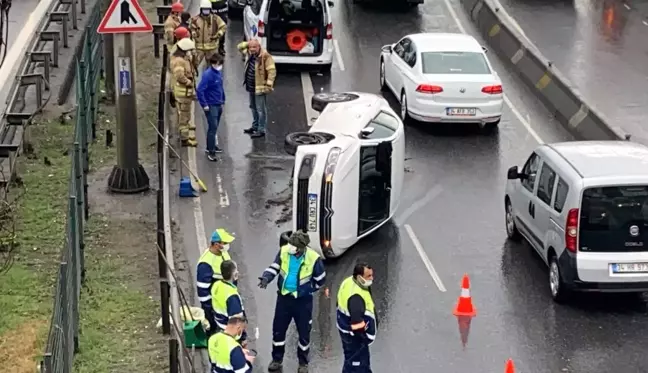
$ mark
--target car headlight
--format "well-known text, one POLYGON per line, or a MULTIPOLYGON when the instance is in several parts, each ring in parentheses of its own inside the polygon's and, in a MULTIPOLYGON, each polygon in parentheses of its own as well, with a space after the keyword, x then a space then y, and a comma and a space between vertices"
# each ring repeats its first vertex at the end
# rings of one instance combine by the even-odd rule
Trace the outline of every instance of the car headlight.
POLYGON ((332 183, 332 179, 338 162, 341 151, 341 148, 333 147, 329 152, 325 166, 324 175, 326 183, 332 183))

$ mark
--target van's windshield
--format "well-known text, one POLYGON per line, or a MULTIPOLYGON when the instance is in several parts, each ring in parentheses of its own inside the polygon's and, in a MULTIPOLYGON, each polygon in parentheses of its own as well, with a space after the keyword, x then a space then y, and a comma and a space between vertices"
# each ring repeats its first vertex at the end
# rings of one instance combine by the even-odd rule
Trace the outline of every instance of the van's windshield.
POLYGON ((584 191, 582 200, 581 209, 579 242, 580 250, 587 252, 625 252, 648 251, 648 186, 620 186, 616 187, 605 187, 589 188, 584 191))

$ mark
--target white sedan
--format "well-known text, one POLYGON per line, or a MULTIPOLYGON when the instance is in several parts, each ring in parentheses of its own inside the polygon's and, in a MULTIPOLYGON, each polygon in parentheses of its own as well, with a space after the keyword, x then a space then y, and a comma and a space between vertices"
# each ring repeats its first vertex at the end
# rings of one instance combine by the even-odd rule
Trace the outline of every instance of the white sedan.
POLYGON ((485 55, 486 51, 473 37, 463 34, 439 33, 420 33, 406 36, 395 44, 383 46, 380 59, 380 83, 383 90, 391 90, 401 103, 401 119, 405 121, 411 118, 423 122, 443 122, 476 123, 488 129, 495 129, 501 120, 503 101, 502 83, 485 55))

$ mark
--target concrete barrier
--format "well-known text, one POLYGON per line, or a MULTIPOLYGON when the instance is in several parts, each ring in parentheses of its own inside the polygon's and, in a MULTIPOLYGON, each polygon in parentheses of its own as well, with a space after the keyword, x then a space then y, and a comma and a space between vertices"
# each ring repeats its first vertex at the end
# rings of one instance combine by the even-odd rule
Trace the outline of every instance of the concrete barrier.
POLYGON ((588 140, 616 140, 625 139, 626 135, 620 127, 612 125, 603 115, 592 108, 569 82, 538 50, 527 37, 517 30, 510 18, 496 0, 461 0, 462 5, 490 46, 502 59, 510 63, 517 75, 531 88, 534 93, 567 129, 579 139, 588 140))

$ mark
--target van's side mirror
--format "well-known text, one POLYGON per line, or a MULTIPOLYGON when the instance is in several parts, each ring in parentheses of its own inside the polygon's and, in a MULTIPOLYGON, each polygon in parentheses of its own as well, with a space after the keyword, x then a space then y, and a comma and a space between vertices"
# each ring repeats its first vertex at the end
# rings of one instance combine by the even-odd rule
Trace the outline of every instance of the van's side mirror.
POLYGON ((488 49, 485 47, 483 46, 481 47, 484 53, 488 53, 488 49))
POLYGON ((327 3, 329 7, 334 7, 334 2, 330 0, 328 0, 327 3))
POLYGON ((279 245, 279 247, 281 247, 287 244, 291 235, 292 235, 292 231, 285 231, 280 234, 279 245))
POLYGON ((392 53, 392 46, 390 45, 386 45, 381 48, 382 52, 387 53, 392 53))
POLYGON ((371 135, 375 130, 375 128, 373 127, 366 127, 361 130, 360 135, 363 138, 365 138, 371 135))
POLYGON ((507 179, 510 180, 514 180, 520 178, 520 175, 518 171, 518 167, 517 166, 513 166, 509 168, 507 174, 507 179))

